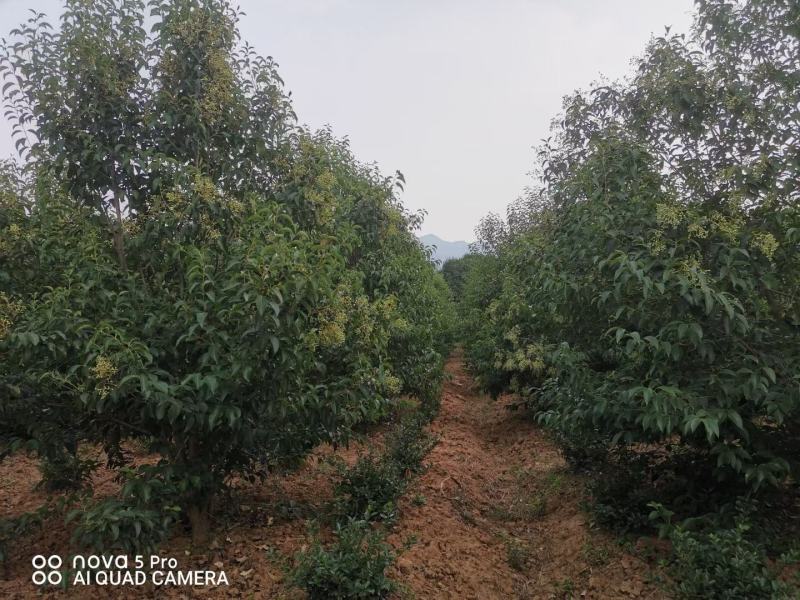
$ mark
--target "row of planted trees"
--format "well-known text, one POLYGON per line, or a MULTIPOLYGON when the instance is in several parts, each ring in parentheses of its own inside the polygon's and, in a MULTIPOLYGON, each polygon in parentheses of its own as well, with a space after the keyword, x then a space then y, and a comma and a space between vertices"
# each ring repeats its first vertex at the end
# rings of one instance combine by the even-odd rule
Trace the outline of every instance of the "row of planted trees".
MULTIPOLYGON (((541 422, 553 429, 573 464, 603 464, 605 483, 629 487, 616 490, 630 502, 619 514, 624 521, 638 511, 647 522, 648 500, 670 501, 659 515, 696 516, 750 490, 795 489, 800 465, 800 11, 796 2, 700 0, 693 36, 668 35, 654 39, 636 62, 635 74, 624 82, 596 86, 566 98, 563 113, 540 152, 541 185, 510 206, 506 220, 492 215, 480 223, 475 253, 443 267, 458 297, 465 327, 466 359, 482 385, 494 394, 513 391, 541 422), (612 456, 645 465, 637 477, 629 479, 607 469, 612 456)), ((693 591, 712 598, 713 586, 693 591)), ((742 595, 755 598, 762 590, 741 590, 742 595)))
POLYGON ((56 31, 38 14, 13 33, 2 58, 3 90, 24 164, 5 163, 0 171, 0 458, 21 450, 36 453, 53 481, 69 484, 86 477, 93 465, 81 459, 80 444, 99 444, 124 483, 119 496, 85 504, 75 530, 80 540, 101 549, 142 550, 159 542, 178 519, 188 519, 196 542, 206 538, 213 499, 231 476, 256 477, 295 462, 319 442, 344 443, 356 427, 382 419, 400 395, 416 395, 430 414, 435 411, 451 319, 448 290, 413 234, 421 218, 404 210, 397 197, 403 178, 383 178, 376 168, 356 162, 347 145, 326 131, 312 133, 298 126, 272 59, 259 58, 237 35, 237 14, 222 0, 103 0, 96 2, 68 1, 56 31), (146 443, 161 459, 133 468, 126 447, 136 439, 146 443))

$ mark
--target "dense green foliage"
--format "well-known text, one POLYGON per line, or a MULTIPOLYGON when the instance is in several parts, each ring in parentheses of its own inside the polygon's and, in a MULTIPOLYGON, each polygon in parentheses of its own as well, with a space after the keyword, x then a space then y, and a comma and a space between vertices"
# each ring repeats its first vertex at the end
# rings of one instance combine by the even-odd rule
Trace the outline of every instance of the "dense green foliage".
POLYGON ((471 263, 476 259, 476 255, 472 254, 468 254, 459 258, 452 258, 447 260, 442 264, 441 269, 442 276, 452 292, 454 298, 459 298, 463 295, 466 276, 469 271, 471 263))
POLYGON ((180 515, 188 517, 197 541, 205 537, 212 500, 231 475, 259 476, 296 461, 319 442, 345 443, 354 427, 382 419, 401 395, 417 395, 432 415, 436 409, 452 319, 448 289, 413 234, 421 218, 405 211, 396 196, 403 177, 388 178, 355 160, 346 144, 325 131, 311 133, 298 127, 274 64, 239 42, 234 11, 220 0, 153 0, 146 5, 153 25, 145 27, 146 6, 137 0, 105 0, 98 2, 69 1, 57 32, 38 14, 17 31, 2 60, 4 96, 16 121, 17 145, 26 159, 23 167, 5 164, 0 176, 0 456, 25 448, 53 464, 75 461, 79 442, 99 443, 125 480, 120 498, 85 506, 76 528, 79 539, 103 549, 153 547, 180 515), (130 469, 125 443, 139 438, 161 456, 159 462, 130 469))
POLYGON ((379 520, 391 522, 397 517, 397 500, 406 490, 409 478, 422 472, 424 468, 423 459, 437 443, 437 438, 423 428, 427 415, 422 406, 418 411, 402 418, 386 436, 384 452, 378 454, 371 452, 360 456, 353 466, 341 468, 340 479, 336 487, 336 511, 339 516, 368 521, 379 520))
POLYGON ((338 509, 339 514, 352 518, 367 521, 379 520, 392 522, 397 516, 397 501, 405 489, 406 483, 398 464, 387 456, 377 456, 370 453, 360 457, 353 466, 344 470, 335 490, 336 496, 339 504, 338 509))
POLYGON ((423 460, 438 442, 438 437, 424 429, 423 415, 413 414, 401 419, 387 436, 385 441, 387 458, 395 463, 401 472, 406 475, 418 474, 422 472, 425 467, 423 460))
POLYGON ((510 391, 551 431, 571 466, 590 470, 588 508, 594 521, 621 533, 653 531, 653 505, 682 524, 668 527, 674 553, 670 562, 677 596, 689 598, 792 597, 795 592, 779 580, 766 555, 775 556, 792 530, 783 506, 794 505, 800 466, 800 158, 797 142, 800 138, 800 12, 796 2, 701 0, 692 37, 669 35, 652 40, 630 79, 571 95, 538 157, 541 185, 510 206, 506 220, 490 214, 479 226, 471 262, 450 267, 449 280, 458 298, 467 362, 483 387, 494 395, 510 391), (742 496, 766 498, 755 516, 760 524, 785 519, 772 540, 731 522, 730 513, 742 496))
POLYGON ((390 546, 384 542, 380 532, 370 530, 368 523, 361 521, 352 521, 336 527, 334 543, 326 548, 317 537, 311 548, 300 554, 298 563, 291 573, 291 581, 306 592, 310 600, 349 599, 373 599, 386 598, 396 589, 396 585, 386 574, 386 570, 394 561, 395 556, 390 546))
POLYGON ((740 526, 733 529, 725 529, 699 534, 678 527, 671 536, 674 546, 675 562, 673 566, 677 595, 682 598, 732 599, 737 598, 787 599, 793 597, 792 590, 770 570, 767 559, 762 549, 758 548, 745 537, 746 527, 740 526))
MULTIPOLYGON (((429 417, 425 406, 418 406, 412 411, 401 416, 385 436, 383 452, 378 453, 373 449, 361 455, 351 467, 339 462, 339 480, 334 489, 334 498, 330 505, 329 520, 333 526, 334 541, 325 544, 319 530, 319 523, 315 522, 312 548, 295 553, 293 564, 288 570, 291 581, 314 598, 379 598, 388 595, 396 586, 385 571, 395 560, 393 549, 383 541, 388 530, 394 526, 398 513, 398 503, 401 495, 405 493, 413 477, 424 470, 423 460, 436 443, 438 439, 424 428, 429 417)), ((413 543, 413 539, 408 539, 404 547, 413 543)))
POLYGON ((749 533, 753 526, 749 519, 757 507, 753 503, 742 501, 730 506, 729 510, 720 512, 709 519, 696 519, 677 526, 672 524, 673 513, 659 503, 651 503, 651 519, 658 524, 659 535, 670 540, 673 552, 671 560, 667 563, 673 579, 671 586, 676 597, 689 599, 700 598, 724 599, 737 598, 787 599, 796 597, 796 588, 780 577, 781 568, 796 559, 792 552, 783 554, 777 561, 771 561, 768 557, 762 542, 749 533))
POLYGON ((542 421, 554 429, 576 460, 619 443, 669 443, 668 449, 690 448, 712 466, 716 479, 745 481, 755 488, 796 478, 800 467, 800 214, 797 141, 800 137, 798 12, 796 3, 699 1, 695 37, 668 36, 652 40, 631 80, 572 95, 541 154, 542 187, 511 207, 507 223, 491 217, 478 229, 478 248, 487 255, 466 274, 461 310, 468 318, 467 358, 483 385, 493 392, 516 391, 542 421))

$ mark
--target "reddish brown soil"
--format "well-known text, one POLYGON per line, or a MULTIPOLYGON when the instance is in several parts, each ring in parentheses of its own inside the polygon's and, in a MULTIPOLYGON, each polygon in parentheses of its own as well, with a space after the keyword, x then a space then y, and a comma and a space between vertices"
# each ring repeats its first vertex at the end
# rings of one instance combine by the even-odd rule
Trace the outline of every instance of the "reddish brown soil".
MULTIPOLYGON (((412 484, 400 503, 400 519, 388 539, 398 549, 412 535, 417 542, 401 555, 391 575, 401 584, 400 598, 438 599, 563 598, 664 598, 666 593, 649 581, 657 572, 652 565, 628 553, 608 535, 593 529, 580 506, 584 497, 583 482, 569 473, 553 445, 533 423, 507 409, 507 401, 493 402, 475 391, 457 356, 446 366, 452 378, 445 385, 440 415, 430 427, 441 439, 429 456, 430 469, 412 484)), ((161 553, 178 559, 179 569, 224 569, 231 585, 224 588, 71 588, 68 592, 38 589, 30 582, 32 555, 75 552, 69 541, 70 533, 59 518, 51 519, 42 530, 15 543, 5 579, 0 578, 0 598, 64 597, 79 598, 302 598, 302 594, 288 587, 277 555, 290 555, 309 543, 307 521, 322 510, 331 497, 332 468, 325 459, 334 451, 327 447, 318 449, 298 472, 257 485, 238 483, 217 509, 215 539, 210 550, 195 553, 185 535, 174 537, 161 553)), ((34 460, 17 455, 0 464, 0 516, 19 514, 40 505, 47 496, 34 488, 39 478, 34 460)), ((112 495, 117 488, 110 473, 102 468, 95 477, 96 495, 112 495)), ((352 462, 360 448, 355 446, 335 453, 352 462)))

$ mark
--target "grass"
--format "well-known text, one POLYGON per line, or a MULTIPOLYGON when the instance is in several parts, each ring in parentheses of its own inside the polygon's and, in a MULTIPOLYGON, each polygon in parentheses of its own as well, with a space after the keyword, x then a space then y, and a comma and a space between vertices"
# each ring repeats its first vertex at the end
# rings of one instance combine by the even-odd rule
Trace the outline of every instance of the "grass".
POLYGON ((516 571, 521 572, 525 571, 530 563, 531 557, 530 547, 522 541, 507 534, 501 534, 505 545, 506 555, 506 560, 510 567, 516 571))
POLYGON ((533 475, 530 470, 518 467, 511 469, 515 477, 517 489, 507 506, 498 504, 490 507, 486 513, 489 518, 501 521, 533 521, 541 518, 547 514, 552 498, 560 493, 564 485, 564 477, 559 473, 549 473, 542 484, 538 486, 533 475), (529 490, 533 487, 538 487, 538 490, 533 493, 529 490))

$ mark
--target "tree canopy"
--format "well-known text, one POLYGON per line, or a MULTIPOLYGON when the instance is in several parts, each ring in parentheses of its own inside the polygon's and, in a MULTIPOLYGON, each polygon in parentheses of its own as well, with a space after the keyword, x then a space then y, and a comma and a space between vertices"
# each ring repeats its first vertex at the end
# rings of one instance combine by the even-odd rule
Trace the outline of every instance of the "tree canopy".
POLYGON ((325 131, 311 132, 299 127, 273 60, 260 57, 238 37, 236 12, 221 0, 70 0, 56 29, 39 13, 13 32, 2 56, 3 90, 24 164, 3 164, 0 180, 0 456, 23 447, 62 465, 80 463, 76 448, 82 442, 100 444, 125 483, 119 498, 87 503, 77 525, 78 539, 101 548, 144 549, 158 542, 176 519, 187 516, 197 540, 205 538, 212 499, 233 475, 258 476, 294 462, 319 442, 345 443, 356 426, 382 419, 401 395, 414 394, 435 411, 451 319, 447 288, 413 234, 421 218, 404 210, 398 196, 400 178, 388 178, 356 160, 346 144, 325 131), (131 467, 125 444, 139 438, 160 456, 158 463, 131 467))
POLYGON ((473 316, 466 353, 484 385, 495 393, 509 389, 519 392, 543 421, 584 447, 599 438, 605 444, 667 441, 702 452, 720 478, 742 478, 756 487, 797 475, 800 420, 800 189, 798 183, 800 124, 800 10, 795 2, 702 0, 692 36, 666 34, 651 41, 628 81, 597 86, 565 98, 564 111, 539 154, 540 186, 512 207, 506 222, 490 216, 478 229, 478 246, 501 274, 474 277, 462 311, 473 316))

